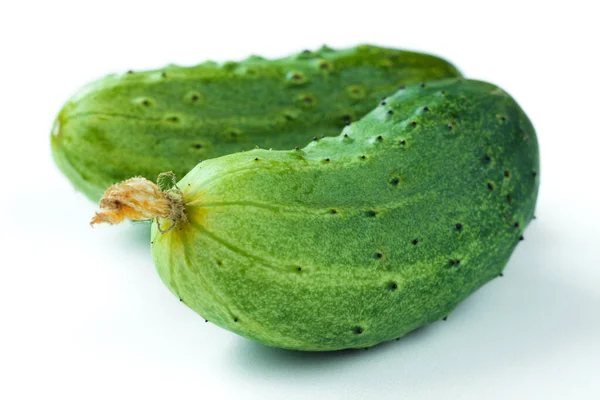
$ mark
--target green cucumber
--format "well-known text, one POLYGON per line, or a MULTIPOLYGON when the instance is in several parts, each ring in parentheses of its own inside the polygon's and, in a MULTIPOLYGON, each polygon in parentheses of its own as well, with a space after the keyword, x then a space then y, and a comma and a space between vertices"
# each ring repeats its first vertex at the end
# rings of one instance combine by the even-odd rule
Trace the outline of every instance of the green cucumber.
POLYGON ((243 61, 219 64, 208 62, 192 67, 169 66, 159 70, 110 75, 85 87, 66 103, 56 120, 51 136, 52 151, 56 163, 77 189, 94 201, 98 201, 104 191, 112 184, 138 174, 152 180, 162 171, 170 170, 181 176, 188 172, 200 161, 260 146, 264 148, 286 149, 305 145, 314 138, 337 135, 342 126, 368 113, 381 97, 394 92, 400 85, 460 76, 456 68, 444 60, 429 55, 365 45, 338 51, 325 47, 313 52, 309 51, 278 60, 268 60, 255 56, 243 61))
POLYGON ((483 82, 458 79, 411 85, 388 98, 364 118, 343 129, 341 136, 315 140, 303 149, 284 151, 253 150, 201 162, 178 183, 187 218, 173 217, 174 225, 162 218, 163 230, 154 223, 152 233, 152 253, 161 279, 181 301, 208 320, 224 328, 270 346, 299 350, 320 351, 367 347, 399 337, 419 327, 447 316, 459 303, 485 283, 500 275, 534 214, 539 184, 539 159, 536 133, 527 117, 515 101, 500 88, 483 82))

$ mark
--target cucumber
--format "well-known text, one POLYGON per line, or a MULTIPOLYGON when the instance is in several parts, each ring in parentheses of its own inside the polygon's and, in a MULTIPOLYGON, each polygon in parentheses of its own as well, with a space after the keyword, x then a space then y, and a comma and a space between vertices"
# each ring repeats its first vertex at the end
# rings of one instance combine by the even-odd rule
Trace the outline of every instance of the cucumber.
POLYGON ((458 79, 411 85, 382 101, 379 106, 359 121, 347 126, 339 136, 316 140, 304 148, 286 151, 253 150, 201 162, 176 185, 161 183, 172 204, 152 226, 152 253, 160 278, 179 299, 204 318, 235 333, 270 346, 300 350, 321 351, 368 347, 402 336, 415 329, 447 316, 458 304, 482 285, 500 275, 534 214, 540 177, 538 145, 534 128, 518 104, 500 88, 484 82, 458 79), (173 210, 184 210, 184 214, 173 215, 173 210))
POLYGON ((160 172, 169 170, 182 177, 200 161, 260 146, 264 148, 286 149, 305 145, 313 139, 337 135, 342 127, 368 113, 381 97, 394 92, 400 85, 460 76, 456 68, 444 60, 429 55, 365 45, 338 51, 325 47, 313 52, 307 51, 282 59, 268 60, 255 56, 240 62, 206 63, 191 67, 168 66, 159 70, 110 75, 85 87, 67 102, 57 117, 51 136, 52 153, 58 166, 77 189, 96 203, 109 185, 137 175, 153 180, 160 172))

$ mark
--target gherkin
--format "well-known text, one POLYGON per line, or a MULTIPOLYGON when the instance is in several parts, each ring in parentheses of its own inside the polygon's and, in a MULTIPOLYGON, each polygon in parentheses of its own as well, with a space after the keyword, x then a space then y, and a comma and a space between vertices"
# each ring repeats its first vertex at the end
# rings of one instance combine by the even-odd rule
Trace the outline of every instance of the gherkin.
POLYGON ((531 123, 517 103, 500 88, 484 82, 454 79, 425 84, 412 84, 385 99, 368 115, 344 128, 339 136, 319 139, 300 149, 281 151, 255 149, 202 162, 166 192, 177 191, 181 197, 169 197, 184 208, 185 218, 157 219, 162 225, 161 234, 155 221, 152 232, 152 252, 159 275, 173 293, 204 318, 224 328, 270 346, 299 350, 320 351, 367 347, 399 337, 419 327, 443 318, 470 294, 501 273, 534 214, 540 176, 537 138, 531 123))
POLYGON ((84 87, 68 101, 58 115, 51 136, 51 146, 55 162, 76 188, 96 202, 108 186, 132 176, 143 176, 152 180, 162 171, 172 171, 181 176, 190 171, 199 161, 257 147, 281 150, 306 145, 311 139, 337 135, 342 127, 368 113, 381 97, 394 92, 399 86, 411 83, 461 76, 458 70, 446 61, 430 55, 367 45, 362 45, 350 49, 336 50, 324 47, 316 51, 306 51, 282 59, 268 60, 255 56, 240 62, 207 62, 191 67, 170 66, 154 71, 129 71, 123 74, 108 76, 84 87))

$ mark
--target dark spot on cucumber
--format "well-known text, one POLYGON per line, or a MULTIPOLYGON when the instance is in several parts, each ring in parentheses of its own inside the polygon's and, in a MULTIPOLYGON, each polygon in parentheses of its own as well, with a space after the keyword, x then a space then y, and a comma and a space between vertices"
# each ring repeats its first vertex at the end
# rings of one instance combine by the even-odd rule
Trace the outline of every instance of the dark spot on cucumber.
POLYGON ((329 70, 333 69, 330 67, 332 67, 331 63, 326 60, 320 60, 318 65, 321 70, 329 70))
POLYGON ((417 122, 415 121, 413 121, 409 124, 413 127, 416 127, 417 126, 417 122))
POLYGON ((183 299, 181 298, 178 299, 180 300, 178 301, 183 302, 183 299))
POLYGON ((167 73, 166 72, 162 72, 161 75, 162 78, 166 78, 167 77, 167 73))
POLYGON ((532 171, 532 176, 535 178, 537 176, 537 172, 536 171, 532 171))
POLYGON ((297 271, 300 272, 302 271, 302 267, 297 267, 297 271))
POLYGON ((490 182, 489 183, 488 181, 487 186, 489 190, 494 190, 494 185, 490 182))
POLYGON ((405 144, 406 146, 406 139, 405 141, 404 139, 400 141, 400 144, 404 146, 405 144))
POLYGON ((179 117, 175 116, 171 116, 166 119, 169 121, 175 123, 179 122, 179 117))
POLYGON ((347 87, 346 92, 351 99, 358 100, 364 98, 366 94, 366 90, 364 87, 356 85, 352 85, 352 86, 347 87))
POLYGON ((507 169, 505 169, 504 172, 504 176, 506 177, 510 177, 510 171, 507 169))
POLYGON ((326 162, 330 162, 331 161, 329 157, 328 157, 324 160, 326 162))
POLYGON ((499 273, 498 277, 503 277, 504 276, 503 273, 499 273))
POLYGON ((316 104, 316 98, 313 94, 307 93, 301 93, 295 97, 295 103, 301 108, 305 109, 309 109, 313 108, 316 104))
POLYGON ((450 123, 446 125, 448 130, 452 130, 453 129, 453 125, 450 123))
POLYGON ((377 212, 373 210, 370 210, 366 212, 366 215, 369 217, 375 217, 377 214, 377 212))
POLYGON ((259 161, 259 158, 258 157, 253 160, 258 161, 259 161))
POLYGON ((217 265, 222 266, 223 264, 222 260, 218 260, 216 261, 217 265))
POLYGON ((419 239, 413 239, 412 242, 413 245, 417 245, 419 243, 419 239))
POLYGON ((387 103, 384 101, 383 100, 380 104, 381 106, 385 106, 387 103))
POLYGON ((296 58, 301 59, 309 59, 314 58, 317 54, 316 52, 312 52, 311 50, 306 49, 296 55, 296 58))
POLYGON ((519 222, 515 222, 513 225, 514 228, 519 228, 520 224, 519 226, 519 222))
POLYGON ((361 155, 360 158, 362 159, 366 159, 366 155, 361 155))
POLYGON ((348 134, 344 134, 343 136, 344 138, 348 138, 349 137, 348 134))
POLYGON ((202 144, 194 144, 194 148, 197 149, 201 149, 203 147, 202 144))
POLYGON ((424 82, 420 84, 421 89, 422 88, 426 88, 424 87, 426 86, 424 82))
POLYGON ((313 140, 314 141, 318 141, 318 138, 317 137, 313 137, 312 141, 313 140))
POLYGON ((442 90, 441 93, 443 95, 447 94, 446 93, 446 90, 442 90))
POLYGON ((153 105, 154 105, 154 101, 150 98, 144 97, 138 97, 131 100, 136 104, 137 104, 141 105, 145 107, 149 107, 153 105))
POLYGON ((345 114, 341 116, 342 121, 346 123, 348 123, 352 121, 352 116, 348 114, 345 114))
POLYGON ((398 90, 404 90, 405 89, 405 85, 399 85, 398 88, 398 90))
POLYGON ((397 290, 398 288, 398 286, 396 282, 392 282, 389 284, 389 288, 393 291, 397 290))
POLYGON ((428 112, 430 110, 428 106, 424 106, 426 107, 423 107, 423 111, 426 112, 428 112))
POLYGON ((234 323, 237 323, 238 322, 238 318, 236 317, 233 318, 234 323))
POLYGON ((388 110, 387 113, 389 115, 393 115, 394 111, 392 110, 388 110))
POLYGON ((295 148, 296 151, 299 151, 300 149, 297 145, 295 148))
POLYGON ((441 319, 444 321, 446 321, 448 317, 449 316, 446 316, 441 319))
POLYGON ((133 70, 129 70, 128 69, 127 74, 132 74, 135 72, 133 70))
POLYGON ((355 327, 352 329, 354 333, 359 335, 363 333, 363 328, 359 327, 355 327))
POLYGON ((383 136, 379 135, 379 137, 378 135, 376 139, 379 141, 382 141, 383 140, 383 136))
POLYGON ((491 156, 487 154, 484 156, 484 160, 488 162, 491 161, 491 156))
POLYGON ((335 209, 331 209, 330 212, 332 214, 337 214, 337 210, 335 209))
POLYGON ((454 266, 456 266, 460 264, 460 260, 458 259, 452 259, 449 264, 453 267, 454 266))
POLYGON ((200 93, 195 91, 190 91, 192 92, 187 92, 184 97, 184 101, 188 102, 189 103, 197 103, 199 102, 201 98, 201 94, 200 93))
POLYGON ((377 252, 376 255, 375 255, 377 259, 379 259, 383 257, 383 254, 381 252, 377 252))
POLYGON ((301 85, 307 82, 307 79, 303 73, 296 71, 291 71, 286 74, 286 78, 287 82, 293 85, 301 85))
POLYGON ((508 204, 512 204, 513 202, 512 196, 509 194, 507 194, 506 199, 508 203, 508 204))
POLYGON ((524 240, 524 236, 522 235, 519 236, 519 241, 523 241, 524 240))
POLYGON ((398 177, 395 177, 391 179, 390 183, 393 185, 398 185, 400 180, 399 179, 398 177))

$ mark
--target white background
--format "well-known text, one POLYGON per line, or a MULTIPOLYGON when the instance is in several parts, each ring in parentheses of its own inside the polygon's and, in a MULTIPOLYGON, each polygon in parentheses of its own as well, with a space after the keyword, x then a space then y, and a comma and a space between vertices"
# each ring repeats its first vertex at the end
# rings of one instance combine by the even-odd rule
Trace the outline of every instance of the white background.
POLYGON ((422 399, 600 399, 600 213, 598 205, 600 139, 599 24, 593 1, 544 2, 438 1, 291 2, 227 1, 194 2, 56 1, 42 2, 3 2, 0 6, 0 120, 0 264, 0 399, 165 399, 422 399), (253 53, 275 58, 325 43, 335 48, 367 43, 425 51, 450 59, 469 77, 495 82, 514 96, 526 111, 537 129, 541 148, 541 186, 536 220, 530 225, 501 279, 492 281, 459 306, 446 322, 437 322, 402 339, 367 350, 314 354, 270 349, 237 336, 204 321, 178 301, 160 281, 151 261, 146 227, 138 225, 90 228, 88 222, 96 207, 75 191, 51 162, 48 134, 60 106, 83 84, 110 72, 156 68, 168 63, 191 65, 207 59, 241 59, 253 53))

